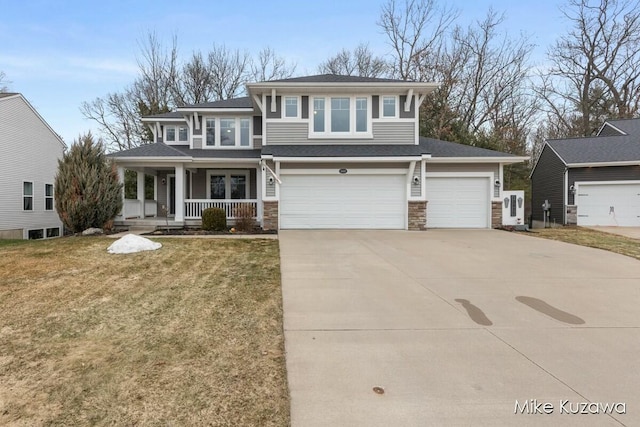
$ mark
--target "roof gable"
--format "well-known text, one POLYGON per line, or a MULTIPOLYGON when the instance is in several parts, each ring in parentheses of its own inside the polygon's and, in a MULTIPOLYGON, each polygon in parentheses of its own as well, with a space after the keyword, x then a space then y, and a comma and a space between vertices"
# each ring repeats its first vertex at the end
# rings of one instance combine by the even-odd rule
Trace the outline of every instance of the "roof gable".
POLYGON ((56 133, 46 121, 21 93, 0 93, 0 106, 2 106, 4 101, 16 98, 20 99, 33 113, 37 118, 38 120, 42 122, 47 129, 62 146, 65 150, 68 147, 58 133, 56 133))
POLYGON ((589 164, 640 161, 640 142, 638 142, 638 138, 626 135, 620 135, 616 136, 603 136, 549 140, 547 143, 569 167, 573 164, 589 164))

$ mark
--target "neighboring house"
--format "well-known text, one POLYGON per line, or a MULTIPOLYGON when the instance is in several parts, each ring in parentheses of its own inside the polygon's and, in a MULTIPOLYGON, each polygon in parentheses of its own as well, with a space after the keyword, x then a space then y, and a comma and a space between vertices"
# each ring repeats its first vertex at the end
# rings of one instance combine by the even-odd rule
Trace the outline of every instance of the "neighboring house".
POLYGON ((547 200, 550 206, 548 215, 550 224, 576 224, 582 226, 640 226, 640 119, 607 120, 594 137, 572 138, 546 141, 531 174, 532 188, 532 213, 534 222, 539 226, 544 220, 544 211, 542 206, 547 200))
POLYGON ((0 179, 0 238, 33 239, 56 237, 62 235, 62 224, 55 209, 54 180, 58 165, 58 159, 62 158, 66 146, 62 140, 51 128, 22 95, 18 93, 0 93, 0 179))
POLYGON ((247 97, 181 107, 172 112, 143 118, 154 133, 154 143, 112 154, 122 177, 125 169, 137 171, 139 200, 127 200, 119 224, 165 224, 158 217, 169 215, 170 225, 199 224, 203 208, 216 206, 224 209, 233 221, 235 205, 247 203, 253 206, 257 220, 266 229, 347 228, 422 230, 426 227, 470 227, 487 228, 501 225, 502 165, 527 160, 509 154, 420 137, 417 112, 426 95, 436 88, 436 84, 326 74, 247 84, 247 97), (155 176, 155 200, 143 200, 144 174, 155 176))

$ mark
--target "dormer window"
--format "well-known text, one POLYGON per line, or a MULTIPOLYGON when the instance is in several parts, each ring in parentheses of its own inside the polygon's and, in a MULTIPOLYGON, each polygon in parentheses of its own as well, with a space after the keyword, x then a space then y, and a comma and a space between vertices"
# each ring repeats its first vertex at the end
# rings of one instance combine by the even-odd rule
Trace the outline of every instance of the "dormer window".
POLYGON ((328 97, 313 97, 312 101, 313 111, 312 109, 313 116, 310 125, 309 138, 371 138, 371 113, 369 109, 370 101, 370 97, 360 96, 330 96, 328 97))
POLYGON ((189 138, 188 127, 185 125, 166 125, 164 128, 164 143, 183 143, 187 144, 189 142, 189 138))
POLYGON ((285 106, 284 111, 284 118, 299 118, 299 106, 298 97, 292 96, 285 96, 284 99, 285 106))

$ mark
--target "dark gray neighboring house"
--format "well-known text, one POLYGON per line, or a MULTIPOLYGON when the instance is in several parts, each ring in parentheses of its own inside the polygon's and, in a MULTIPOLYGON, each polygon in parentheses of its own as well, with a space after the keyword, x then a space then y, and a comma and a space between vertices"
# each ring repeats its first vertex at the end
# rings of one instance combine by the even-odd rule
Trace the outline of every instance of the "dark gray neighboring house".
POLYGON ((535 225, 540 225, 544 219, 543 205, 547 200, 550 204, 549 219, 550 224, 575 224, 583 226, 640 226, 640 119, 608 120, 600 129, 597 136, 591 137, 550 140, 546 142, 531 174, 532 186, 532 214, 535 225))

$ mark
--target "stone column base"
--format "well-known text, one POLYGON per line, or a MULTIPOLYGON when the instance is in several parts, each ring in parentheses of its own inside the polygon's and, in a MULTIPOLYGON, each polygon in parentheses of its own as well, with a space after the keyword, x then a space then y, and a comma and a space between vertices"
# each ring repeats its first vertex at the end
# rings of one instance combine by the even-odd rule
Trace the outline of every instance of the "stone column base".
POLYGON ((502 227, 502 202, 498 201, 492 201, 491 212, 491 227, 495 229, 495 228, 499 228, 502 227))
POLYGON ((263 230, 279 230, 278 217, 278 201, 263 201, 263 230))
POLYGON ((408 201, 408 230, 415 231, 422 231, 426 230, 426 211, 427 201, 408 201))

